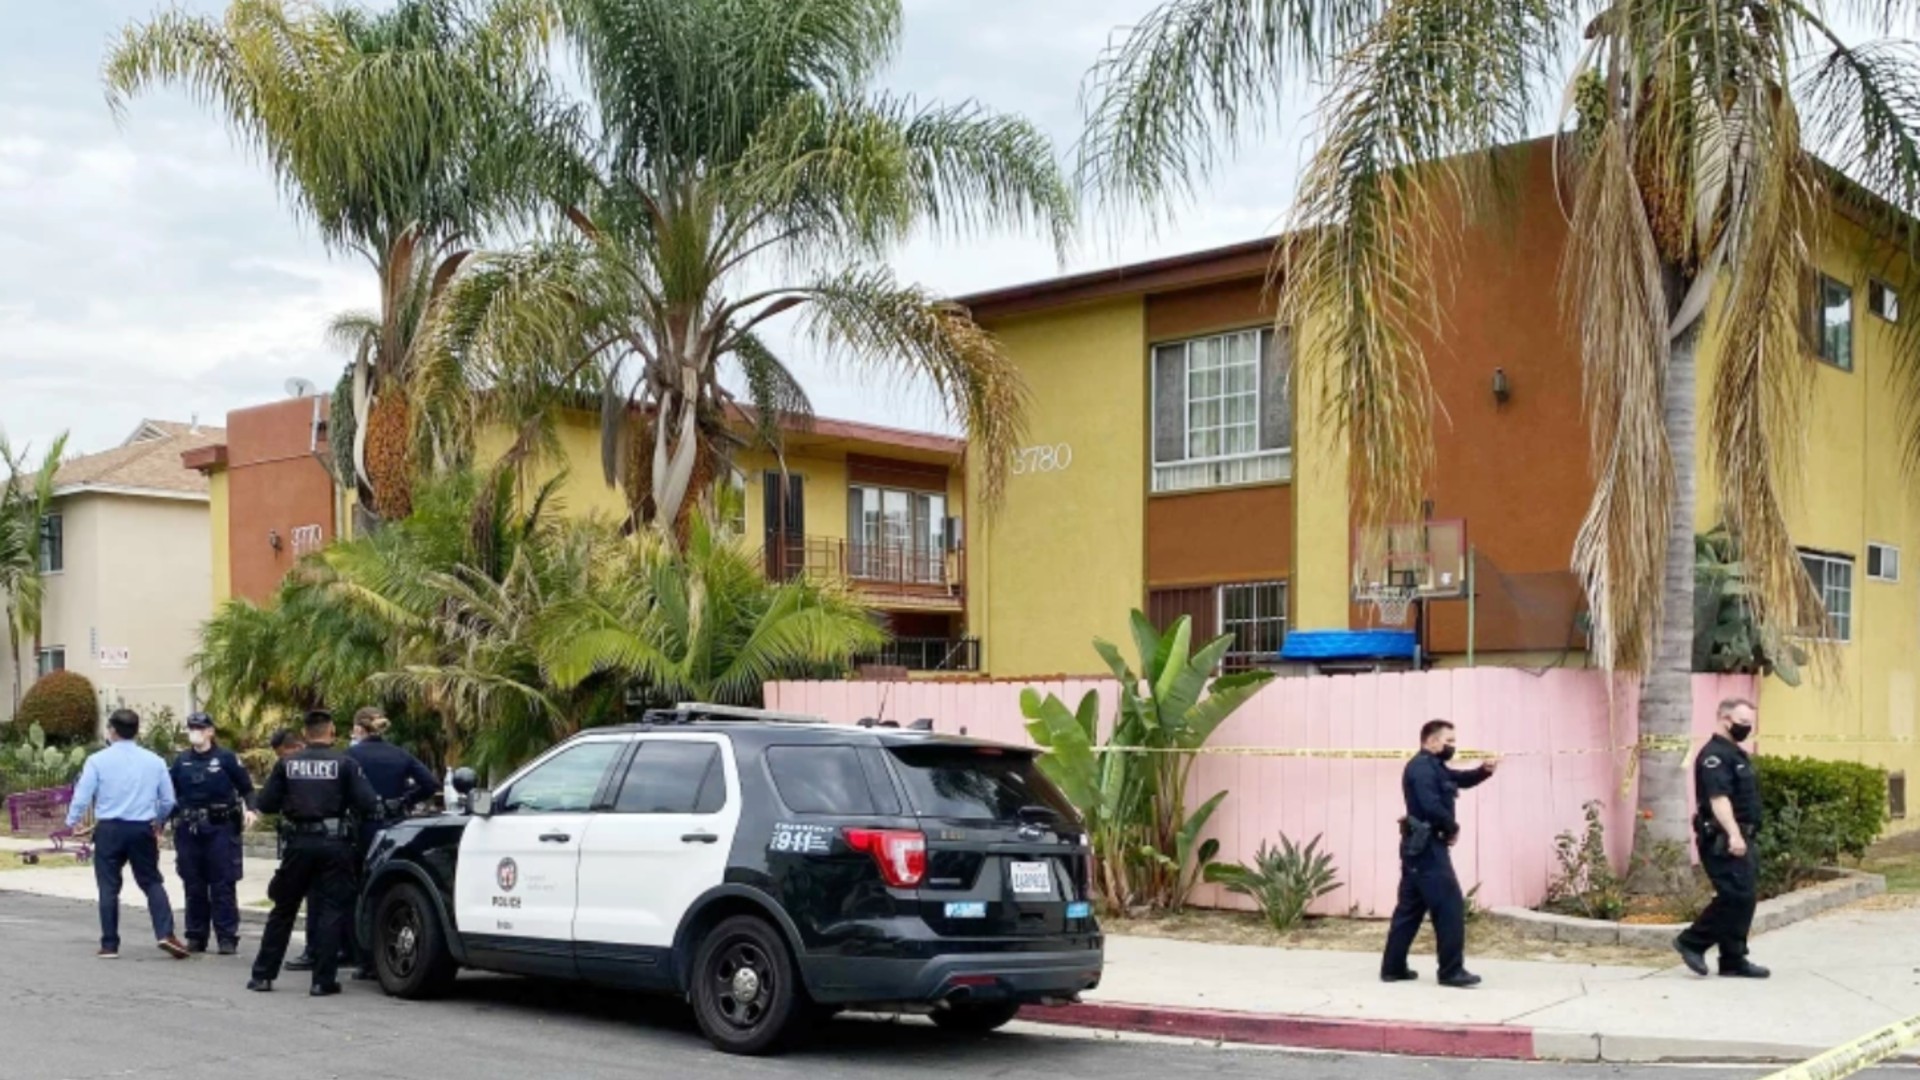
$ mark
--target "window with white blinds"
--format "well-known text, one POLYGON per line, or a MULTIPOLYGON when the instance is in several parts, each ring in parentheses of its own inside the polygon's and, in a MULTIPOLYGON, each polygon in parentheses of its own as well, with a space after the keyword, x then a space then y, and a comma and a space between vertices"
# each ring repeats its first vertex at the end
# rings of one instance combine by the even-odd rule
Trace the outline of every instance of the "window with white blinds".
POLYGON ((1153 352, 1153 492, 1164 492, 1284 480, 1291 478, 1292 411, 1289 392, 1290 344, 1287 335, 1260 328, 1159 345, 1153 352))

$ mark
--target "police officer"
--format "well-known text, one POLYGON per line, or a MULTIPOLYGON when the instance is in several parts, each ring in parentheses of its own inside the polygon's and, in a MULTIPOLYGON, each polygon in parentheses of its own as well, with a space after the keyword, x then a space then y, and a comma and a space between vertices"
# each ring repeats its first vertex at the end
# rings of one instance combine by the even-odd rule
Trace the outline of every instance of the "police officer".
POLYGON ((185 936, 190 952, 205 953, 211 932, 217 938, 219 955, 233 955, 238 951, 239 921, 236 887, 240 874, 240 831, 257 819, 252 807, 255 795, 253 781, 235 754, 215 743, 213 719, 206 712, 194 712, 186 721, 191 749, 179 753, 169 770, 178 800, 173 816, 177 867, 186 897, 185 936))
POLYGON ((1403 794, 1407 816, 1401 820, 1402 874, 1381 970, 1382 981, 1392 983, 1417 979, 1417 974, 1408 967, 1408 955, 1423 920, 1430 912, 1437 937, 1440 985, 1461 989, 1477 986, 1482 980, 1464 969, 1465 901, 1451 861, 1450 850, 1461 832, 1455 814, 1457 792, 1488 780, 1497 769, 1498 760, 1488 760, 1473 770, 1456 770, 1448 767, 1457 750, 1454 725, 1440 719, 1427 722, 1421 730, 1422 749, 1403 770, 1403 794))
MULTIPOLYGON (((413 755, 384 739, 390 722, 379 707, 368 706, 357 711, 354 718, 349 754, 361 767, 381 804, 379 817, 362 821, 355 856, 356 869, 363 868, 374 838, 382 828, 405 818, 413 807, 433 798, 437 785, 432 772, 413 755)), ((364 981, 375 977, 369 957, 361 956, 354 978, 364 981)), ((355 953, 353 935, 348 934, 347 953, 355 953)))
POLYGON ((1694 770, 1697 809, 1694 824, 1701 863, 1714 887, 1715 897, 1694 923, 1675 939, 1674 945, 1688 968, 1700 977, 1710 974, 1704 953, 1717 945, 1720 976, 1765 979, 1771 972, 1747 959, 1747 941, 1757 902, 1757 860, 1752 844, 1763 819, 1756 772, 1748 754, 1738 745, 1753 735, 1757 710, 1748 699, 1722 700, 1716 711, 1716 733, 1697 753, 1694 770))
POLYGON ((331 715, 321 709, 307 714, 304 748, 277 763, 258 800, 261 811, 281 814, 285 854, 268 890, 273 906, 247 989, 271 992, 286 952, 297 912, 303 900, 309 904, 318 941, 311 946, 315 961, 311 993, 314 997, 338 994, 337 965, 341 934, 354 899, 354 814, 363 820, 377 812, 378 801, 356 762, 332 748, 335 732, 331 715))

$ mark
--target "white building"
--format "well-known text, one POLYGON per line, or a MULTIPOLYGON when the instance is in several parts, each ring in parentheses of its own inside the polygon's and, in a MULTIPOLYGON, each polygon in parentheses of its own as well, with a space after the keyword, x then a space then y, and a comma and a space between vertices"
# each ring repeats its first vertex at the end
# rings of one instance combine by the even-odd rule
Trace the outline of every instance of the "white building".
MULTIPOLYGON (((206 615, 212 579, 208 478, 182 464, 182 452, 224 440, 224 429, 147 420, 118 448, 67 460, 57 473, 53 509, 44 526, 42 563, 46 588, 37 656, 32 642, 22 642, 25 687, 45 672, 65 668, 91 679, 107 707, 123 705, 146 711, 166 706, 182 718, 194 706, 186 660, 197 647, 197 632, 206 615)), ((11 716, 12 656, 0 656, 0 719, 11 716)))

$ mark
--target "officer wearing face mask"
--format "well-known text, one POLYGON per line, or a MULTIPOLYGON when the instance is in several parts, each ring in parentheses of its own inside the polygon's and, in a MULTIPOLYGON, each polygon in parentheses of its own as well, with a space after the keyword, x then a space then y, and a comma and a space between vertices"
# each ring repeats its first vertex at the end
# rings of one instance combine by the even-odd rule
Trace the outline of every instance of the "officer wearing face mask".
POLYGON ((1402 819, 1402 869, 1399 890, 1381 969, 1381 980, 1392 984, 1418 978, 1408 965, 1409 952, 1423 920, 1431 913, 1438 945, 1438 981, 1442 986, 1465 989, 1478 985, 1482 979, 1464 969, 1465 901, 1449 853, 1461 831, 1454 812, 1458 790, 1476 786, 1493 776, 1499 761, 1488 760, 1472 770, 1454 770, 1448 764, 1456 754, 1455 726, 1443 720, 1432 720, 1421 729, 1422 749, 1403 770, 1403 793, 1407 816, 1402 819))
POLYGON ((213 719, 205 712, 195 712, 186 719, 191 749, 179 753, 169 770, 178 801, 173 817, 177 868, 186 897, 185 938, 190 952, 206 952, 210 938, 217 939, 219 955, 235 955, 240 932, 236 888, 240 875, 240 832, 257 818, 252 807, 256 792, 251 778, 235 754, 215 744, 213 719))
POLYGON ((1673 942, 1689 970, 1702 977, 1709 974, 1704 952, 1717 947, 1720 976, 1764 980, 1771 972, 1747 959, 1747 941, 1757 903, 1757 864, 1753 844, 1763 817, 1754 763, 1740 745, 1753 735, 1756 707, 1744 698, 1721 701, 1716 713, 1716 734, 1697 752, 1694 772, 1697 809, 1694 825, 1701 863, 1714 887, 1715 897, 1694 923, 1673 942))

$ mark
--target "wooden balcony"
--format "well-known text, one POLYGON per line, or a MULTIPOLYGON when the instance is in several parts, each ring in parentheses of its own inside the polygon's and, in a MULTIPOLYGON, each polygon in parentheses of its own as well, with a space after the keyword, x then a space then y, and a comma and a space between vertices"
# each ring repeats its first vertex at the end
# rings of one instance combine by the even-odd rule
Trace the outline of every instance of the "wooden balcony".
POLYGON ((864 545, 833 537, 809 536, 789 539, 786 544, 768 543, 763 552, 763 564, 770 578, 785 580, 804 574, 823 580, 847 582, 869 602, 884 609, 958 612, 964 610, 964 550, 931 550, 911 545, 864 545))

